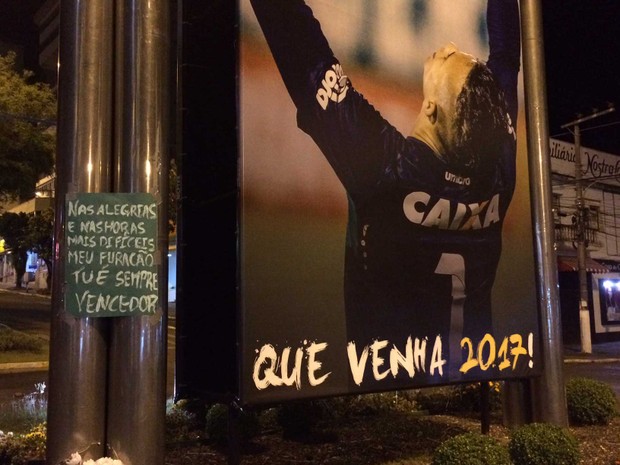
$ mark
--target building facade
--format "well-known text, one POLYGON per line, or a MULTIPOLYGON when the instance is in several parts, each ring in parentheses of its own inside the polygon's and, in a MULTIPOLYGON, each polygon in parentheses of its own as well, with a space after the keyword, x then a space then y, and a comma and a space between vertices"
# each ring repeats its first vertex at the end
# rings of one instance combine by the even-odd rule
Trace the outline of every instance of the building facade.
POLYGON ((579 199, 576 186, 575 167, 576 156, 574 145, 560 140, 550 139, 550 152, 553 186, 553 208, 562 313, 564 343, 578 343, 580 338, 579 327, 579 309, 580 291, 578 274, 577 251, 579 241, 583 239, 586 249, 586 264, 591 333, 593 343, 620 339, 620 216, 620 157, 586 147, 581 147, 581 177, 582 195, 579 199))

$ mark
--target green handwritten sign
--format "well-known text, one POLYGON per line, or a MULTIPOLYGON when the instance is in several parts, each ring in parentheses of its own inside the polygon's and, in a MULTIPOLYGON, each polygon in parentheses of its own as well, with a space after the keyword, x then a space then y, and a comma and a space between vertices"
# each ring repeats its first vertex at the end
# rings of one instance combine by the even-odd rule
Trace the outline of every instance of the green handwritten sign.
POLYGON ((158 307, 157 232, 157 206, 153 195, 142 193, 81 193, 67 195, 65 203, 66 208, 65 233, 65 309, 73 315, 83 317, 110 317, 154 314, 158 307))

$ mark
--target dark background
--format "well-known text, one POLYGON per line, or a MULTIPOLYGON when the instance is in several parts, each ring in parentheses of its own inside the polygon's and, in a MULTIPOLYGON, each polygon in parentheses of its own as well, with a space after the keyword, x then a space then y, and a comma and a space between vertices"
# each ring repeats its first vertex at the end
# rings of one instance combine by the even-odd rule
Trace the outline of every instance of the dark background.
POLYGON ((36 12, 44 2, 44 0, 0 0, 0 41, 6 42, 10 45, 20 45, 24 47, 24 64, 26 68, 34 71, 38 71, 38 33, 37 28, 34 22, 34 16, 36 12))
POLYGON ((615 104, 617 111, 584 124, 582 128, 582 145, 620 155, 620 35, 620 0, 541 0, 543 19, 549 122, 549 132, 552 137, 572 142, 572 136, 560 127, 564 124, 569 123, 581 116, 587 116, 606 107, 609 102, 615 104))

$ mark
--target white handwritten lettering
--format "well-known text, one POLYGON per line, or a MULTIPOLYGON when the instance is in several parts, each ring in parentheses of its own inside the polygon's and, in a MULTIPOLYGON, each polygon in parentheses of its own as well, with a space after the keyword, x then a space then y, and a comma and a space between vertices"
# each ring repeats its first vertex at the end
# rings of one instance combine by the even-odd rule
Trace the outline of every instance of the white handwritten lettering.
MULTIPOLYGON (((405 369, 409 378, 414 378, 416 372, 426 372, 426 356, 427 338, 415 338, 415 344, 411 336, 406 339, 404 353, 394 344, 389 351, 389 369, 380 372, 380 368, 384 365, 384 358, 380 356, 380 352, 388 347, 390 341, 384 340, 376 340, 370 345, 364 346, 359 356, 355 341, 348 342, 347 351, 352 378, 356 385, 360 386, 364 380, 365 368, 371 354, 372 373, 375 381, 379 381, 386 378, 389 373, 396 378, 401 368, 405 369)), ((436 336, 428 369, 432 376, 438 370, 439 376, 443 376, 443 367, 447 362, 442 355, 442 345, 441 338, 436 336)))
POLYGON ((322 367, 322 363, 317 358, 318 353, 326 350, 329 344, 313 342, 309 344, 305 340, 303 346, 296 349, 293 367, 289 373, 289 360, 292 347, 285 347, 280 357, 272 344, 264 344, 257 352, 257 356, 254 362, 252 379, 256 388, 262 390, 270 386, 291 386, 295 385, 296 389, 300 390, 302 386, 301 376, 304 359, 306 360, 308 383, 314 387, 322 384, 330 376, 331 372, 326 373, 317 377, 319 371, 322 367))

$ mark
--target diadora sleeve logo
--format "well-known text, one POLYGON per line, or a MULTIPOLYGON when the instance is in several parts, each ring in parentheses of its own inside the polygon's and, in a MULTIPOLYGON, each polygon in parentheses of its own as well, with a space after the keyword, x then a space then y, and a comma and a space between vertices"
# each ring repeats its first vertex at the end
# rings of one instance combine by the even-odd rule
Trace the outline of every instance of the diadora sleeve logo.
POLYGON ((340 64, 336 63, 331 66, 325 73, 324 77, 321 82, 321 86, 317 89, 316 98, 321 107, 326 110, 330 101, 337 103, 342 102, 346 96, 349 86, 349 79, 344 75, 343 70, 340 64))

